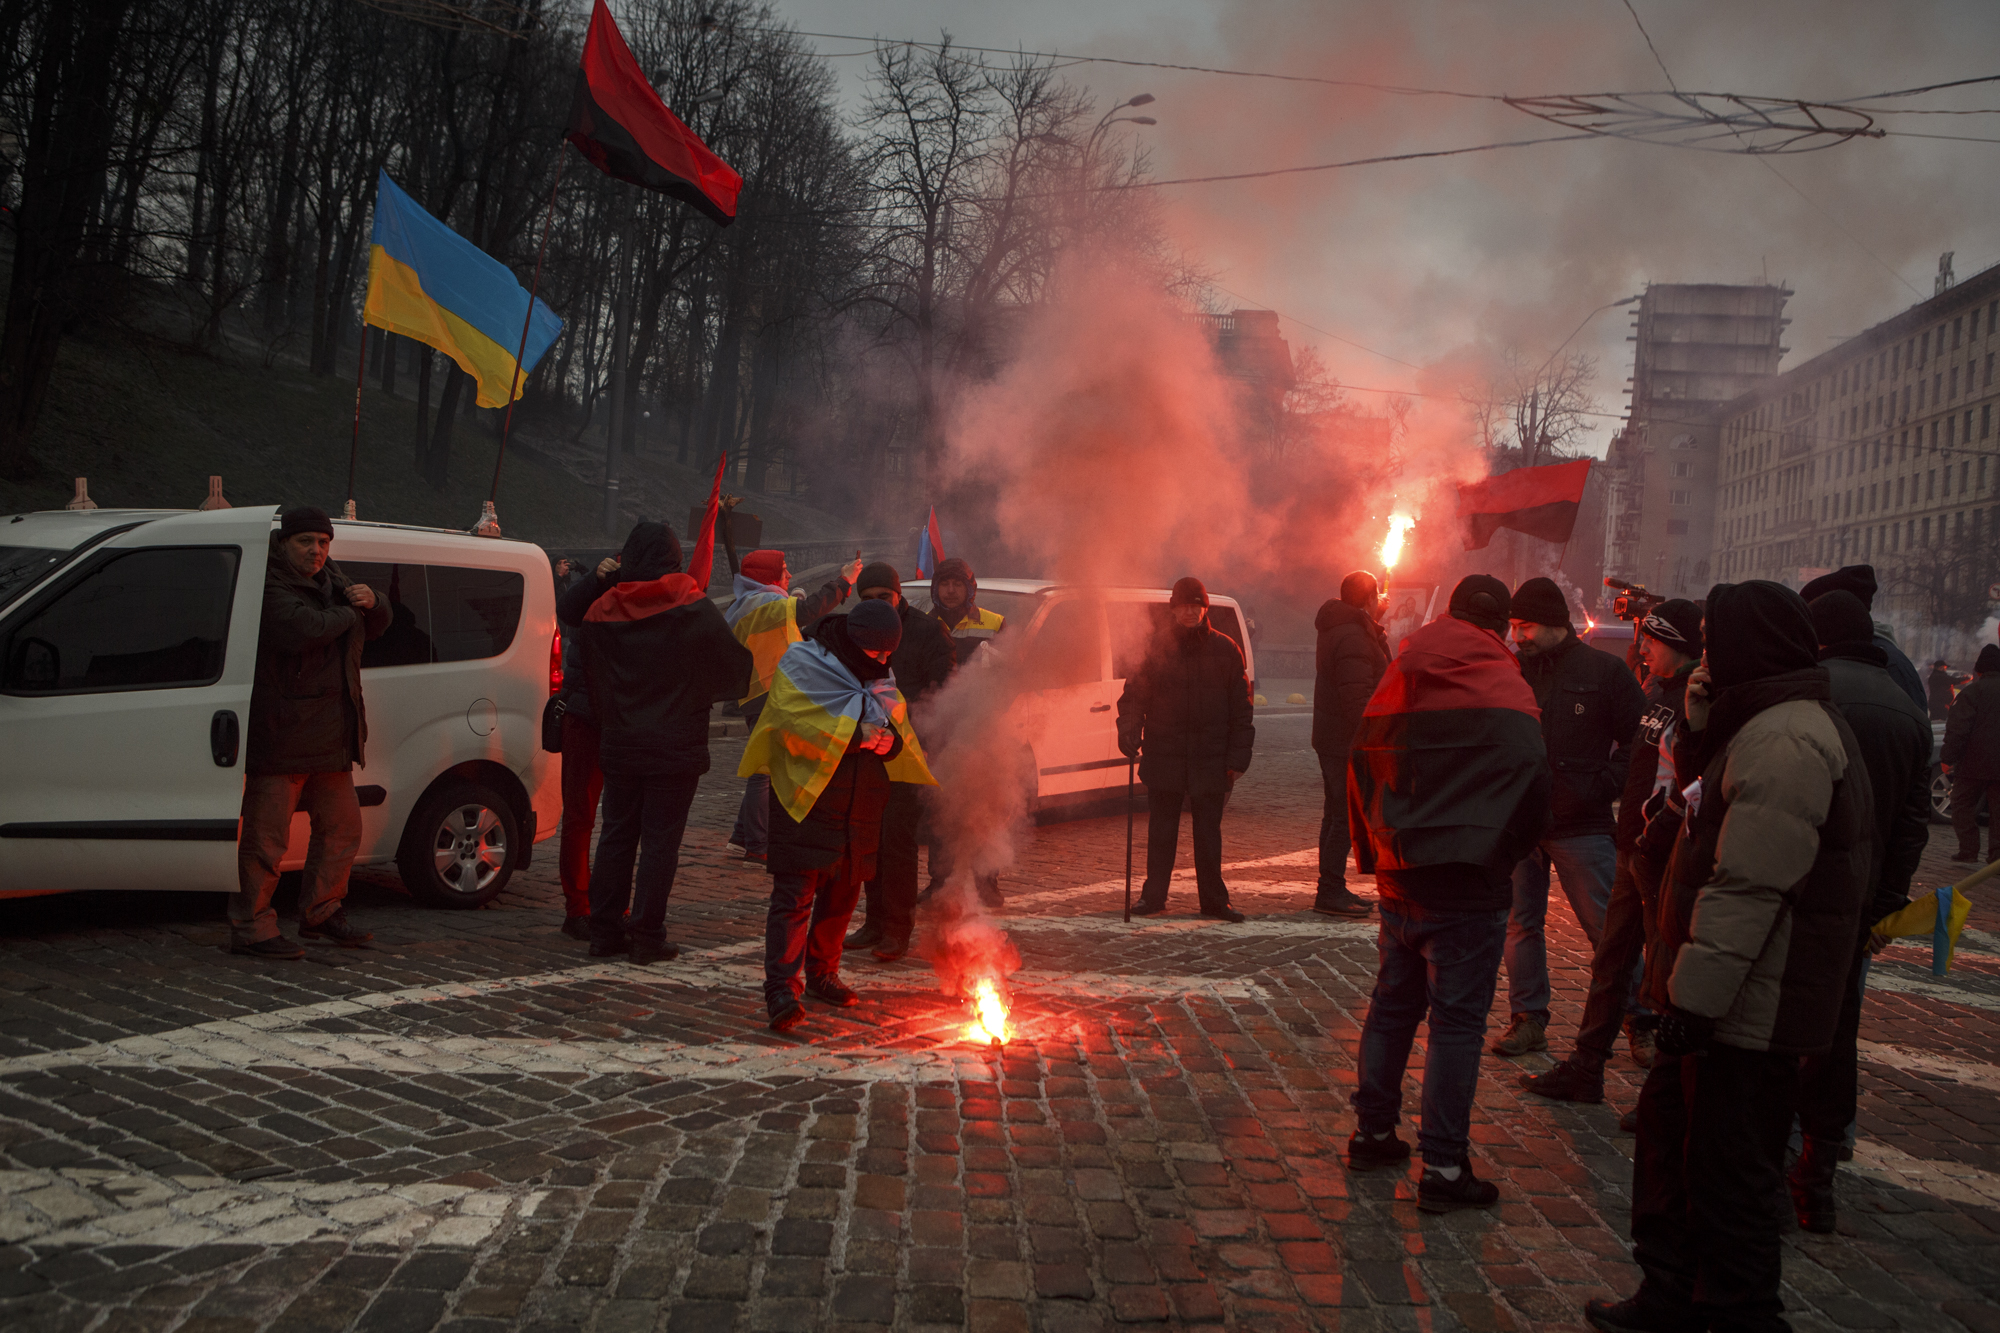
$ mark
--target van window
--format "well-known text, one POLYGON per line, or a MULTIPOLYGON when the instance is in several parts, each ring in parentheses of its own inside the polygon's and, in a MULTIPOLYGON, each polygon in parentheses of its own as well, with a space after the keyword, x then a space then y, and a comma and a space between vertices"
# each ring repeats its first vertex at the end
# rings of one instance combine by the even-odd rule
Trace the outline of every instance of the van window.
POLYGON ((508 649, 519 625, 526 583, 520 572, 434 565, 427 567, 434 660, 440 662, 466 661, 498 656, 508 649))
POLYGON ((147 688, 194 687, 213 683, 222 673, 239 553, 235 548, 163 548, 122 553, 97 566, 14 629, 7 637, 0 688, 11 694, 85 693, 147 688))
POLYGON ((1168 622, 1168 606, 1165 602, 1113 600, 1107 604, 1113 663, 1113 679, 1130 679, 1144 662, 1154 640, 1168 622))
POLYGON ((1101 603, 1072 597, 1055 603, 1037 629, 1026 655, 1031 688, 1048 689, 1095 682, 1101 678, 1103 655, 1101 603))
POLYGON ((361 663, 362 669, 431 663, 434 659, 430 607, 425 567, 417 564, 338 561, 341 572, 354 583, 365 584, 390 606, 392 623, 381 637, 365 643, 361 663))

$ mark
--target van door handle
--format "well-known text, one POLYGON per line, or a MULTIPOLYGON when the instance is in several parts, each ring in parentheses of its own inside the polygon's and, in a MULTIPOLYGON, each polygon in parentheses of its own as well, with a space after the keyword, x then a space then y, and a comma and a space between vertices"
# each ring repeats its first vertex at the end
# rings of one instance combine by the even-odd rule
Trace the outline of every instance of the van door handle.
POLYGON ((216 766, 228 768, 236 765, 238 759, 240 740, 240 727, 236 712, 229 710, 217 710, 211 718, 210 740, 212 757, 216 766))
POLYGON ((1093 706, 1088 710, 1092 713, 1110 712, 1112 708, 1111 704, 1106 703, 1093 706))

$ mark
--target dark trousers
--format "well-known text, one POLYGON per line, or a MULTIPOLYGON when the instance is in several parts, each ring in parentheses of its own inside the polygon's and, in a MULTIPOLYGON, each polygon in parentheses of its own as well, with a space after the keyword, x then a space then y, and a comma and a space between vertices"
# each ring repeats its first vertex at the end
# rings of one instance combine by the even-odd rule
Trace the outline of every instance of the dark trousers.
POLYGON ((919 825, 922 815, 922 785, 891 782, 883 813, 875 878, 866 885, 866 923, 877 926, 889 939, 907 939, 912 930, 918 889, 919 825))
POLYGON ((1428 1016, 1429 1033, 1422 1085, 1420 1150, 1428 1166, 1447 1167, 1463 1163, 1469 1155, 1469 1127, 1487 1022, 1505 942, 1507 910, 1419 912, 1400 900, 1383 898, 1380 908, 1377 976, 1361 1037, 1359 1082, 1353 1099, 1360 1131, 1376 1134, 1394 1127, 1400 1119, 1404 1076, 1418 1024, 1428 1016))
POLYGON ((1141 900, 1150 905, 1164 904, 1175 865, 1181 810, 1184 803, 1192 807, 1192 836, 1199 908, 1206 909, 1228 906, 1228 893, 1221 874, 1221 820, 1226 793, 1189 793, 1147 787, 1149 814, 1146 868, 1141 900))
POLYGON ((307 774, 252 774, 246 778, 239 825, 238 888, 228 907, 233 937, 248 943, 275 938, 281 933, 272 901, 280 875, 279 866, 287 852, 294 813, 303 810, 310 816, 310 835, 298 903, 299 920, 306 925, 317 926, 342 908, 352 865, 359 852, 363 822, 350 771, 307 774))
POLYGON ((1836 1147, 1844 1144, 1858 1110, 1858 1033, 1869 958, 1863 936, 1858 943, 1849 971, 1831 1047, 1826 1053, 1807 1057, 1801 1062, 1798 1097, 1798 1117, 1804 1138, 1828 1140, 1836 1147))
POLYGON ((1324 802, 1319 836, 1318 899, 1327 900, 1336 897, 1345 889, 1345 868, 1352 846, 1348 817, 1347 795, 1348 753, 1318 753, 1318 759, 1323 781, 1324 802))
POLYGON ((664 915, 677 872, 680 846, 699 779, 694 776, 627 776, 606 773, 603 791, 603 828, 589 885, 592 943, 610 944, 628 932, 634 940, 655 945, 664 943, 664 915))
POLYGON ((2000 858, 2000 783, 1952 776, 1951 781, 1950 808, 1952 821, 1957 840, 1957 855, 1972 859, 1980 859, 1980 837, 1977 819, 1979 806, 1983 797, 1989 818, 1988 849, 1987 860, 2000 858))
POLYGON ((1781 1172, 1798 1083, 1798 1057, 1750 1051, 1717 1044, 1701 1056, 1656 1061, 1639 1096, 1631 1229, 1635 1259, 1644 1274, 1638 1298, 1661 1310, 1692 1314, 1718 1333, 1789 1329, 1782 1316, 1780 1223, 1775 1211, 1782 1197, 1781 1172))
POLYGON ((764 989, 768 1007, 774 1012, 800 993, 802 979, 838 975, 844 938, 862 886, 850 852, 844 851, 833 866, 804 872, 774 873, 767 921, 764 989))
POLYGON ((562 758, 561 791, 563 804, 560 831, 559 871, 566 916, 584 916, 590 913, 590 871, 592 838, 604 782, 599 753, 599 728, 595 722, 566 712, 562 719, 562 758))
POLYGON ((1646 905, 1656 900, 1661 869, 1639 851, 1619 852, 1603 928, 1593 954, 1590 987, 1570 1062, 1600 1072, 1610 1057, 1634 987, 1636 970, 1647 943, 1652 916, 1646 905))

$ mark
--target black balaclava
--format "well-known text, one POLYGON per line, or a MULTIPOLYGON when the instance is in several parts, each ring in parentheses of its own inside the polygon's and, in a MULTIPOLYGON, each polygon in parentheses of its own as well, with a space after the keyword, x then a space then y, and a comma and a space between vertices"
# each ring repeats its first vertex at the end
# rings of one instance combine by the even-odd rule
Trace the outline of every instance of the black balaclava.
POLYGON ((617 577, 620 582, 651 581, 682 570, 682 549, 672 529, 658 522, 646 521, 637 524, 628 536, 621 552, 617 577))
POLYGON ((1818 639, 1808 607, 1799 594, 1781 584, 1763 579, 1736 584, 1715 584, 1706 601, 1705 645, 1710 675, 1716 692, 1772 676, 1814 667, 1818 659, 1818 639))
POLYGON ((1858 656, 1879 664, 1886 664, 1886 653, 1875 643, 1872 621, 1867 610, 1853 593, 1842 590, 1822 594, 1810 603, 1809 610, 1823 656, 1858 656))
POLYGON ((1810 604, 1827 593, 1835 591, 1847 591, 1859 600, 1864 610, 1872 612, 1872 603, 1878 589, 1878 578, 1872 565, 1861 564, 1846 566, 1812 580, 1799 591, 1802 599, 1810 604))

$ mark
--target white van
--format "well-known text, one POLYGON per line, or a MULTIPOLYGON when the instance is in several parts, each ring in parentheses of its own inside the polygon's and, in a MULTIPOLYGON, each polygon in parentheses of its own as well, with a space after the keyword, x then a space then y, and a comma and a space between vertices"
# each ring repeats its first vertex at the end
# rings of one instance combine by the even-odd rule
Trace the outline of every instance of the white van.
MULTIPOLYGON (((980 579, 976 602, 1007 618, 995 649, 1021 654, 1036 688, 1020 705, 1039 717, 1031 729, 1038 810, 1099 800, 1127 786, 1128 762, 1117 746, 1116 706, 1127 678, 1143 658, 1152 639, 1168 621, 1170 589, 1084 588, 1037 580, 980 579)), ((1234 641, 1243 652, 1253 690, 1257 671, 1241 608, 1234 598, 1210 594, 1209 623, 1234 641)), ((929 580, 906 582, 904 595, 921 610, 932 606, 929 580)))
MULTIPOLYGON (((244 747, 274 507, 205 511, 109 510, 41 512, 0 517, 0 861, 0 898, 107 889, 234 891, 244 747)), ((540 750, 540 716, 559 676, 552 571, 539 546, 452 531, 336 520, 331 560, 391 605, 392 627, 362 657, 368 735, 365 766, 353 772, 364 820, 359 865, 395 863, 411 892, 432 905, 473 908, 491 900, 560 822, 560 757, 540 750)), ((309 824, 296 815, 284 869, 303 865, 309 824)))

